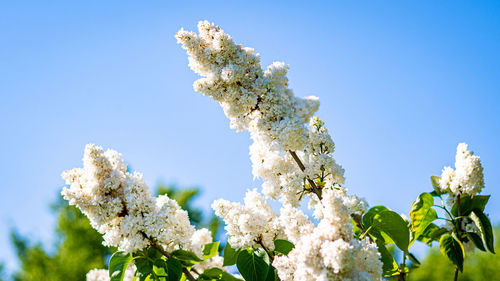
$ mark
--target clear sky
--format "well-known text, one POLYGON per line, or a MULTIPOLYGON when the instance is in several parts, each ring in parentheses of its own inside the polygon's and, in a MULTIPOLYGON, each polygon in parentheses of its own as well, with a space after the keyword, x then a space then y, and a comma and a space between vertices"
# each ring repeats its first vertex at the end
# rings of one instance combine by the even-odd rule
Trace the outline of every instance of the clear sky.
POLYGON ((32 238, 51 246, 54 219, 49 209, 64 183, 60 177, 62 170, 80 167, 84 144, 91 142, 120 151, 135 170, 142 172, 151 187, 160 181, 203 186, 203 195, 197 203, 207 209, 214 199, 241 200, 246 190, 260 185, 253 180, 248 154, 249 134, 232 132, 219 106, 210 99, 192 91, 192 82, 198 77, 187 67, 187 56, 173 37, 178 28, 195 29, 198 21, 206 19, 221 25, 238 43, 255 48, 261 54, 263 66, 275 61, 284 61, 290 65, 290 85, 298 96, 317 95, 322 103, 318 115, 325 120, 336 143, 336 159, 345 167, 349 190, 366 198, 371 205, 386 204, 396 211, 408 213, 411 203, 420 192, 431 190, 429 175, 440 174, 443 165, 453 165, 456 145, 464 140, 483 161, 487 186, 484 193, 493 195, 487 208, 494 223, 500 223, 500 11, 500 2, 462 1, 399 1, 296 2, 292 1, 202 1, 198 3, 186 1, 119 1, 3 1, 0 5, 0 256, 12 269, 16 264, 8 233, 13 227, 32 238))

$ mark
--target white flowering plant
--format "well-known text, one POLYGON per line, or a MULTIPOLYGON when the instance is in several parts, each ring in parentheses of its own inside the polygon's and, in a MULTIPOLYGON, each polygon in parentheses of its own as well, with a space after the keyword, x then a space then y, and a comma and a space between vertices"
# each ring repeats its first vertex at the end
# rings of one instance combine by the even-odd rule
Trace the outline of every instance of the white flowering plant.
POLYGON ((383 206, 369 208, 365 200, 349 194, 344 184, 344 170, 333 158, 335 145, 323 121, 314 115, 320 105, 316 97, 299 98, 288 88, 287 65, 275 62, 265 69, 261 68, 259 55, 252 49, 235 44, 230 36, 216 25, 203 21, 198 24, 199 33, 180 30, 175 36, 189 55, 189 67, 203 77, 194 83, 195 90, 219 102, 234 129, 249 131, 253 142, 250 148, 253 176, 262 180, 262 190, 248 190, 243 204, 219 199, 212 204, 215 214, 224 220, 228 239, 223 251, 219 254, 219 242, 214 242, 208 229, 195 229, 186 211, 166 195, 153 197, 140 173, 129 171, 120 153, 91 144, 86 146, 83 159, 83 167, 63 172, 67 185, 61 192, 69 204, 77 206, 90 220, 93 227, 103 235, 105 245, 118 247, 118 251, 110 258, 108 270, 94 269, 87 274, 87 281, 157 280, 170 281, 245 280, 249 281, 296 280, 354 280, 358 281, 381 280, 385 277, 395 276, 404 281, 411 267, 419 264, 409 248, 416 240, 432 245, 432 241, 439 241, 441 250, 457 267, 455 279, 462 268, 466 251, 476 248, 493 252, 493 235, 490 221, 483 212, 489 196, 478 195, 484 186, 481 162, 461 143, 458 148, 455 170, 446 166, 441 177, 432 176, 433 192, 420 194, 412 206, 409 219, 383 206), (386 247, 395 244, 404 253, 399 265, 386 247), (281 208, 278 213, 270 207, 268 200, 279 200, 281 208), (306 202, 314 217, 307 216, 300 208, 306 202), (434 208, 440 208, 448 217, 440 218, 434 208), (445 227, 434 224, 439 218, 446 221, 445 227), (442 205, 434 205, 435 196, 441 199, 442 205), (235 264, 239 274, 234 274, 234 268, 235 264))

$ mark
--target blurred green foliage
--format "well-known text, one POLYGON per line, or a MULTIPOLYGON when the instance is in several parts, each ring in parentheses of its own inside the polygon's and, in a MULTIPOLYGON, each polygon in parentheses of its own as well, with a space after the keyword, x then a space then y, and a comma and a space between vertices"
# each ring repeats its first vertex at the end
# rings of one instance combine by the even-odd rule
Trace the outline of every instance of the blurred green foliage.
POLYGON ((6 279, 6 274, 4 270, 4 264, 0 262, 0 281, 4 281, 8 279, 6 279))
MULTIPOLYGON (((460 273, 458 280, 463 281, 500 281, 500 257, 498 254, 492 255, 491 253, 483 252, 476 250, 473 254, 466 255, 463 273, 460 273)), ((408 281, 448 280, 451 281, 454 279, 455 266, 446 258, 441 253, 437 247, 431 249, 420 266, 410 273, 408 281)), ((495 234, 496 241, 495 248, 495 252, 500 251, 500 242, 498 238, 500 233, 500 227, 495 227, 495 234)))
MULTIPOLYGON (((18 271, 13 274, 12 279, 16 281, 84 281, 87 271, 96 268, 106 268, 106 264, 115 249, 110 248, 102 245, 102 236, 90 226, 89 220, 75 206, 69 206, 67 202, 61 198, 51 208, 57 216, 57 223, 55 231, 56 239, 53 252, 47 251, 41 243, 34 243, 14 230, 11 234, 13 244, 18 256, 20 267, 18 271)), ((166 194, 177 201, 181 207, 188 211, 191 221, 198 227, 208 227, 216 237, 221 224, 215 215, 205 219, 202 214, 201 210, 193 206, 193 201, 200 192, 200 188, 181 188, 173 184, 169 185, 160 184, 157 188, 157 194, 166 194)), ((2 278, 2 267, 0 263, 0 281, 7 280, 2 278)))
POLYGON ((54 254, 47 252, 41 243, 32 244, 29 240, 15 231, 12 232, 12 241, 17 252, 20 264, 20 270, 14 274, 13 279, 17 281, 45 280, 49 281, 70 280, 85 280, 85 275, 90 269, 97 268, 104 268, 106 257, 112 253, 110 249, 102 245, 102 239, 100 234, 91 227, 89 221, 79 210, 72 206, 67 205, 67 202, 60 198, 52 207, 53 212, 57 214, 56 236, 57 238, 55 246, 56 250, 54 254))
MULTIPOLYGON (((446 281, 454 281, 455 267, 440 251, 436 242, 433 248, 429 250, 426 256, 420 260, 421 264, 418 266, 413 263, 410 263, 411 270, 406 279, 408 281, 429 281, 433 280, 446 281)), ((466 255, 463 273, 459 273, 458 281, 500 281, 500 256, 497 254, 492 255, 491 253, 483 252, 476 249, 473 253, 466 255)), ((495 238, 496 243, 495 248, 496 251, 500 250, 500 242, 498 238, 500 234, 500 225, 495 228, 495 238)), ((386 278, 386 280, 397 281, 398 277, 386 278)))

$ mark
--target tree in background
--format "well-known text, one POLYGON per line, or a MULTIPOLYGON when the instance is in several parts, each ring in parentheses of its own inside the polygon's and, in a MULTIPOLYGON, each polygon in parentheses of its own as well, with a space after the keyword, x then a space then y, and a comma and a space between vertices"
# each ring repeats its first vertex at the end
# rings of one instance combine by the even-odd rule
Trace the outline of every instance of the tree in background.
MULTIPOLYGON (((91 227, 88 219, 75 206, 70 206, 60 197, 51 207, 57 218, 55 250, 53 253, 44 249, 41 243, 33 243, 16 231, 12 231, 12 240, 20 262, 20 269, 12 276, 15 281, 37 281, 41 280, 50 281, 84 281, 88 271, 95 268, 105 268, 111 254, 116 250, 102 245, 102 235, 91 227)), ((177 201, 181 207, 188 211, 192 223, 199 227, 203 226, 209 228, 215 236, 220 225, 218 218, 213 215, 207 219, 203 216, 202 211, 192 205, 193 200, 199 195, 200 189, 196 187, 192 188, 180 188, 174 184, 169 185, 159 184, 157 188, 157 194, 166 194, 177 201)), ((0 263, 0 281, 6 280, 2 268, 0 263)))
POLYGON ((41 243, 34 244, 24 237, 15 231, 12 232, 12 240, 16 250, 20 263, 20 270, 14 274, 13 279, 17 281, 26 280, 45 280, 49 281, 70 280, 84 280, 86 272, 92 268, 105 266, 106 257, 113 251, 102 245, 102 238, 100 234, 91 227, 87 218, 77 209, 69 205, 60 198, 52 207, 53 212, 58 216, 56 231, 56 247, 55 254, 45 250, 41 243))
POLYGON ((0 281, 5 281, 6 279, 6 275, 4 269, 4 265, 1 261, 0 263, 0 281))

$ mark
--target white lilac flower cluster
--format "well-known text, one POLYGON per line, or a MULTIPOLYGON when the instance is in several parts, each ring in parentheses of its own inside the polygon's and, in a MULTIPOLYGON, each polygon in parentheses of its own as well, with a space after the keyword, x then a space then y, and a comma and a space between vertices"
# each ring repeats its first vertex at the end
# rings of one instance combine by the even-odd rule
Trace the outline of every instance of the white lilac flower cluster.
POLYGON ((444 167, 439 184, 442 192, 449 193, 452 197, 456 197, 460 195, 473 196, 481 192, 484 185, 483 169, 480 160, 479 156, 473 155, 473 152, 469 150, 466 143, 461 143, 457 146, 457 150, 455 164, 455 169, 448 167, 444 167))
POLYGON ((199 35, 181 29, 175 36, 189 55, 189 65, 192 70, 204 77, 194 83, 195 90, 210 96, 220 103, 231 122, 231 127, 240 130, 249 130, 270 142, 279 139, 276 144, 286 149, 299 150, 306 144, 306 131, 303 125, 317 109, 318 103, 316 98, 301 99, 294 96, 291 90, 287 88, 288 80, 286 76, 288 68, 284 63, 274 63, 265 70, 261 68, 259 55, 254 53, 253 49, 244 47, 235 44, 230 36, 225 33, 217 26, 206 21, 198 23, 199 35))
MULTIPOLYGON (((109 271, 105 269, 94 269, 89 271, 86 275, 86 281, 110 281, 109 271)), ((134 279, 134 274, 136 270, 136 266, 134 265, 128 265, 130 266, 126 269, 123 281, 133 281, 134 279)))
POLYGON ((300 193, 304 186, 304 180, 308 174, 318 174, 317 168, 324 164, 325 171, 339 183, 343 183, 343 169, 335 163, 331 156, 334 146, 326 132, 306 126, 314 112, 318 109, 319 103, 317 97, 310 97, 303 99, 296 97, 288 87, 287 66, 280 62, 275 62, 265 70, 260 66, 260 57, 250 48, 245 48, 234 43, 231 37, 216 25, 203 21, 198 24, 199 34, 181 29, 176 35, 177 40, 188 51, 190 68, 203 77, 194 83, 195 90, 211 97, 220 103, 226 115, 230 120, 231 127, 240 130, 248 130, 254 142, 250 148, 254 176, 264 179, 263 191, 265 195, 274 199, 281 195, 284 202, 298 205, 300 193), (326 158, 322 161, 314 161, 314 167, 309 167, 304 174, 290 155, 288 151, 295 151, 309 164, 307 160, 311 155, 303 155, 314 152, 316 157, 326 158), (323 151, 318 147, 311 151, 311 145, 317 145, 322 141, 327 141, 330 146, 323 151), (312 134, 315 140, 308 140, 312 134))
POLYGON ((304 99, 296 98, 288 87, 287 66, 282 63, 274 63, 265 70, 260 66, 259 57, 253 50, 234 43, 231 37, 214 24, 204 21, 198 24, 199 34, 181 29, 175 36, 188 52, 190 69, 204 77, 194 83, 195 90, 211 97, 220 103, 233 129, 249 131, 254 142, 250 147, 253 175, 263 179, 263 194, 276 200, 279 196, 283 206, 278 216, 267 203, 264 197, 254 190, 246 194, 245 205, 221 200, 215 201, 212 206, 216 214, 224 219, 229 236, 229 242, 234 248, 259 247, 274 248, 273 240, 283 237, 294 243, 295 247, 288 255, 276 256, 273 263, 281 280, 381 280, 382 266, 376 246, 366 241, 359 241, 354 238, 350 215, 357 212, 365 212, 367 205, 362 199, 347 195, 344 186, 343 168, 333 160, 334 144, 323 122, 317 117, 311 118, 319 105, 317 98, 311 97, 304 99), (316 225, 298 209, 303 194, 312 194, 314 184, 322 193, 310 196, 310 207, 314 209, 314 216, 321 221, 316 225))
POLYGON ((295 244, 295 248, 287 255, 276 256, 273 263, 281 280, 294 280, 298 281, 315 280, 381 280, 382 270, 382 263, 376 246, 364 240, 358 240, 354 237, 350 217, 350 209, 344 202, 344 195, 334 189, 324 189, 321 203, 316 206, 321 219, 316 227, 300 209, 287 206, 281 209, 280 220, 288 239, 295 244))
POLYGON ((91 225, 103 235, 104 245, 117 246, 121 250, 132 253, 147 247, 152 239, 163 246, 165 250, 170 252, 179 248, 190 250, 202 257, 202 244, 193 243, 192 239, 196 233, 194 227, 190 223, 187 212, 181 209, 175 200, 170 199, 165 195, 153 198, 141 174, 128 172, 121 155, 113 150, 104 151, 101 147, 90 144, 85 147, 83 162, 83 168, 77 168, 69 171, 65 171, 62 175, 69 187, 65 187, 62 192, 64 199, 68 200, 70 205, 75 205, 89 218, 91 225))
POLYGON ((213 202, 212 207, 215 211, 215 214, 220 217, 225 221, 226 225, 225 229, 229 236, 228 241, 232 247, 238 249, 252 247, 258 248, 261 244, 268 249, 274 250, 274 239, 284 239, 285 237, 281 228, 278 215, 274 212, 263 196, 255 190, 247 191, 244 201, 244 205, 237 203, 233 203, 223 199, 220 199, 213 202))

